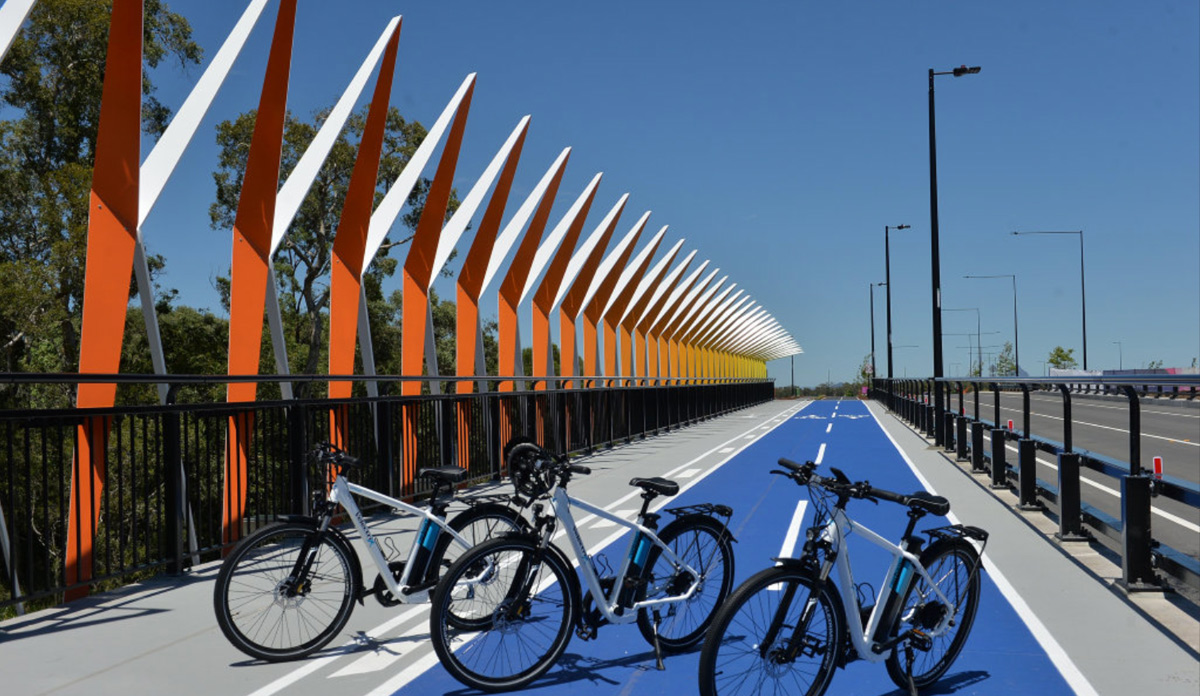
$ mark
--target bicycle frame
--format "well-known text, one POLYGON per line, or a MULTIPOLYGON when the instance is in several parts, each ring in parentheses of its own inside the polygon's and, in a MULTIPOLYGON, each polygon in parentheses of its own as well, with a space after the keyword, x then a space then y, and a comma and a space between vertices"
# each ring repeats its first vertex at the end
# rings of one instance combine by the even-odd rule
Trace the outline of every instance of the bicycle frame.
POLYGON ((556 486, 550 498, 557 519, 562 520, 566 534, 583 574, 584 581, 606 621, 613 624, 627 624, 635 621, 639 610, 667 604, 682 602, 692 598, 699 587, 700 574, 665 545, 654 531, 637 522, 630 522, 585 501, 571 498, 563 488, 556 486), (571 510, 572 506, 578 507, 594 515, 635 531, 627 547, 627 551, 616 578, 623 579, 636 555, 643 562, 652 545, 659 547, 673 565, 691 575, 695 580, 686 593, 676 596, 635 602, 626 612, 616 613, 619 606, 620 582, 616 583, 609 594, 605 593, 591 556, 587 553, 571 510))
MULTIPOLYGON (((388 563, 376 539, 367 526, 362 513, 354 499, 355 494, 398 510, 421 516, 422 520, 405 559, 414 559, 420 546, 432 552, 440 533, 449 533, 454 540, 465 548, 470 548, 470 543, 450 527, 445 520, 431 513, 429 509, 421 508, 346 480, 344 476, 337 475, 327 499, 330 504, 339 505, 349 514, 352 523, 366 544, 370 558, 377 568, 387 588, 394 598, 403 603, 420 603, 425 601, 429 593, 428 589, 408 594, 413 565, 407 562, 400 579, 396 581, 388 567, 388 563)), ((325 532, 332 518, 325 518, 320 531, 325 532)))
MULTIPOLYGON (((894 544, 867 527, 851 520, 842 509, 835 508, 828 523, 820 530, 820 536, 831 543, 831 553, 835 554, 833 564, 837 574, 847 631, 859 657, 873 663, 884 661, 890 650, 878 649, 880 643, 872 639, 877 631, 884 612, 892 596, 898 594, 902 596, 911 582, 916 581, 910 574, 915 573, 926 580, 930 588, 949 609, 935 627, 927 633, 934 638, 944 632, 957 611, 957 606, 944 595, 917 557, 898 544, 894 544), (861 611, 848 553, 843 553, 847 536, 856 532, 865 540, 886 551, 893 556, 866 627, 862 629, 861 611)), ((815 595, 809 601, 816 601, 815 595)))

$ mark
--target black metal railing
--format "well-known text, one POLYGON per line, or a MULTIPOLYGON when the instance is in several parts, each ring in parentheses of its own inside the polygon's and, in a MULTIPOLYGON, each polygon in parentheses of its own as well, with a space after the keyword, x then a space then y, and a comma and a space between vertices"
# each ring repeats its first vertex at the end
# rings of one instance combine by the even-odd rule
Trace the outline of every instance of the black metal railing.
POLYGON ((1097 541, 1121 557, 1123 586, 1131 590, 1162 588, 1159 572, 1193 588, 1200 588, 1200 563, 1194 553, 1174 548, 1152 534, 1151 513, 1153 498, 1173 500, 1187 508, 1194 520, 1200 510, 1200 484, 1149 470, 1142 463, 1142 400, 1194 400, 1200 388, 1200 375, 1123 375, 1098 377, 994 378, 892 379, 874 379, 871 396, 928 437, 939 427, 942 433, 941 444, 960 461, 970 461, 972 472, 987 476, 991 487, 1014 489, 1020 509, 1047 510, 1058 517, 1058 538, 1064 541, 1097 541), (1127 403, 1129 442, 1128 456, 1124 459, 1092 452, 1077 446, 1072 413, 1072 396, 1093 398, 1101 394, 1127 403), (1108 514, 1083 498, 1081 472, 1087 469, 1118 483, 1120 517, 1108 514), (1051 393, 1062 402, 1062 423, 1060 432, 1035 435, 1032 430, 1031 392, 1051 393), (1036 452, 1057 456, 1058 473, 1055 482, 1037 478, 1036 452), (1020 405, 1013 419, 1002 421, 1001 394, 1020 395, 1020 405), (935 390, 943 390, 944 414, 935 413, 935 390), (1016 444, 1016 460, 1010 461, 1007 444, 1016 444), (985 447, 985 434, 990 434, 991 446, 985 447))
MULTIPOLYGON (((525 378, 490 379, 486 393, 395 396, 404 378, 373 377, 380 395, 341 399, 314 398, 233 403, 206 401, 215 387, 233 381, 312 383, 313 391, 330 380, 328 376, 231 378, 172 376, 167 404, 96 409, 0 409, 0 615, 22 610, 29 601, 41 606, 61 601, 64 592, 86 584, 103 588, 162 572, 174 572, 217 557, 232 541, 222 521, 230 489, 244 511, 234 539, 280 514, 304 513, 310 503, 310 481, 320 485, 322 473, 311 468, 306 455, 316 443, 331 439, 331 420, 341 419, 344 447, 368 463, 352 474, 355 481, 395 497, 411 499, 426 494, 413 475, 417 467, 455 464, 467 468, 474 483, 500 477, 502 444, 513 435, 524 434, 560 451, 585 452, 670 430, 773 399, 773 382, 760 380, 653 380, 654 385, 616 386, 576 376, 570 389, 558 378, 536 384, 525 378), (102 443, 101 483, 89 582, 70 586, 65 572, 72 479, 81 428, 93 428, 91 441, 102 443), (244 457, 245 480, 225 487, 228 456, 244 457), (229 445, 231 427, 243 434, 244 450, 229 445), (521 391, 494 391, 501 381, 521 391)), ((164 377, 107 375, 97 377, 0 374, 8 404, 21 403, 23 393, 55 385, 71 388, 81 381, 117 383, 119 389, 144 389, 164 377)), ((365 377, 341 377, 362 392, 365 377)), ((433 380, 453 388, 456 378, 433 380)))

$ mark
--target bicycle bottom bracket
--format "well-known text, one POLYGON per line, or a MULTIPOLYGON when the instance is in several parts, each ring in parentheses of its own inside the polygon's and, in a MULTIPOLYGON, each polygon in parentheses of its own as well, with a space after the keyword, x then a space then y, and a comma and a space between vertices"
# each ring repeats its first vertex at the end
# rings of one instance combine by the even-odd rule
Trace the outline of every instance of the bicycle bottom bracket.
MULTIPOLYGON (((393 607, 398 605, 402 602, 392 594, 382 576, 383 575, 377 575, 374 582, 372 592, 379 603, 385 607, 393 607)), ((394 578, 398 583, 403 574, 406 564, 402 561, 393 561, 388 564, 388 568, 394 578)))

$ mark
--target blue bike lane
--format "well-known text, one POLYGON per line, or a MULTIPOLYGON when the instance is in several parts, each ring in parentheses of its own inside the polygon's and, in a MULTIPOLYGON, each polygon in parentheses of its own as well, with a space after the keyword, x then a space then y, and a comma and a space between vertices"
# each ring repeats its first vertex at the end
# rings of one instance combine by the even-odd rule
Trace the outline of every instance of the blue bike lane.
MULTIPOLYGON (((919 480, 863 403, 855 401, 819 401, 808 406, 665 505, 667 507, 713 501, 731 506, 735 512, 729 524, 735 538, 735 586, 782 555, 798 555, 805 526, 812 524, 812 512, 807 505, 807 490, 784 477, 769 474, 780 457, 820 463, 823 474, 836 466, 853 480, 867 479, 875 486, 905 493, 921 489, 919 480)), ((983 696, 1020 693, 1067 694, 1075 693, 990 576, 985 574, 979 612, 962 653, 943 679, 924 694, 976 694, 983 696)), ((573 638, 561 659, 547 674, 521 693, 582 695, 697 694, 698 652, 665 657, 666 671, 655 670, 653 652, 634 625, 602 627, 595 641, 573 638)), ((890 680, 883 665, 857 661, 836 672, 827 693, 834 696, 903 695, 890 680)), ((884 577, 890 555, 852 535, 848 543, 856 581, 870 603, 884 577)), ((847 509, 851 517, 890 540, 898 540, 906 522, 905 509, 896 504, 852 501, 847 509)), ((439 663, 396 694, 471 694, 478 693, 454 680, 439 663)), ((610 557, 623 551, 628 540, 624 536, 605 550, 610 557)), ((917 529, 939 526, 947 521, 930 516, 922 520, 917 529)), ((970 510, 951 508, 960 522, 971 524, 970 510)))

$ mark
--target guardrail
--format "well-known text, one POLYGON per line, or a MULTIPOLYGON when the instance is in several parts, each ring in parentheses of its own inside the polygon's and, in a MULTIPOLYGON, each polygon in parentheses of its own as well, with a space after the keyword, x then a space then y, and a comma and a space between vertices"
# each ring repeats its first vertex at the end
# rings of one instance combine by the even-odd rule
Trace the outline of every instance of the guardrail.
MULTIPOLYGON (((773 399, 773 382, 750 380, 654 380, 654 385, 610 386, 596 378, 550 379, 546 390, 525 389, 548 384, 522 377, 486 379, 490 389, 502 381, 523 391, 391 396, 387 388, 416 378, 377 377, 380 396, 335 400, 320 398, 229 403, 210 400, 228 381, 253 381, 265 387, 278 382, 328 384, 329 375, 244 378, 170 376, 168 405, 122 406, 106 409, 0 409, 0 613, 23 612, 25 603, 56 604, 65 592, 86 585, 107 588, 164 571, 173 573, 218 556, 229 543, 222 532, 228 431, 232 422, 247 433, 244 516, 234 538, 280 514, 304 514, 310 502, 309 480, 320 484, 322 473, 311 469, 306 455, 316 443, 331 439, 331 413, 342 417, 345 447, 368 464, 352 474, 355 481, 395 497, 410 498, 428 493, 415 484, 416 467, 458 465, 468 469, 474 483, 501 476, 501 446, 512 434, 527 434, 560 451, 584 452, 666 431, 773 399), (72 480, 80 429, 98 424, 106 430, 98 523, 93 526, 92 574, 90 582, 68 585, 64 571, 72 480)), ((142 389, 164 381, 162 376, 3 375, 0 382, 19 392, 4 394, 8 404, 35 402, 37 390, 72 388, 81 381, 116 383, 119 389, 142 389)), ((331 378, 356 383, 361 391, 366 377, 331 378)))
POLYGON ((1200 589, 1200 560, 1162 543, 1152 535, 1151 502, 1156 496, 1174 500, 1195 510, 1200 508, 1200 485, 1170 476, 1157 476, 1143 468, 1141 446, 1141 404, 1143 399, 1193 399, 1200 388, 1200 375, 1134 375, 1115 377, 1049 377, 1042 379, 993 378, 892 379, 874 379, 871 396, 930 437, 940 428, 945 452, 953 452, 959 461, 970 461, 972 472, 988 475, 991 487, 1014 489, 1021 510, 1047 509, 1058 517, 1059 529, 1056 536, 1063 541, 1097 541, 1120 556, 1122 564, 1121 583, 1129 592, 1163 587, 1157 571, 1195 589, 1200 589), (1129 416, 1129 453, 1127 462, 1075 447, 1073 435, 1072 395, 1114 394, 1127 400, 1129 416), (1051 391, 1061 397, 1063 410, 1062 441, 1032 434, 1030 396, 1033 391, 1051 391), (1086 469, 1119 480, 1121 519, 1116 519, 1081 499, 1081 471, 1086 469), (1011 430, 1001 423, 1001 392, 1021 394, 1020 428, 1015 421, 1011 430), (1051 482, 1036 478, 1036 454, 1039 450, 1057 456, 1058 480, 1051 482), (980 398, 983 391, 991 391, 993 420, 982 418, 980 398), (943 390, 945 413, 936 414, 933 399, 936 389, 943 390), (1017 444, 1017 460, 1010 463, 1005 446, 1011 441, 1017 444), (985 433, 990 433, 991 447, 985 448, 985 433), (957 408, 952 413, 953 397, 957 395, 957 408))

